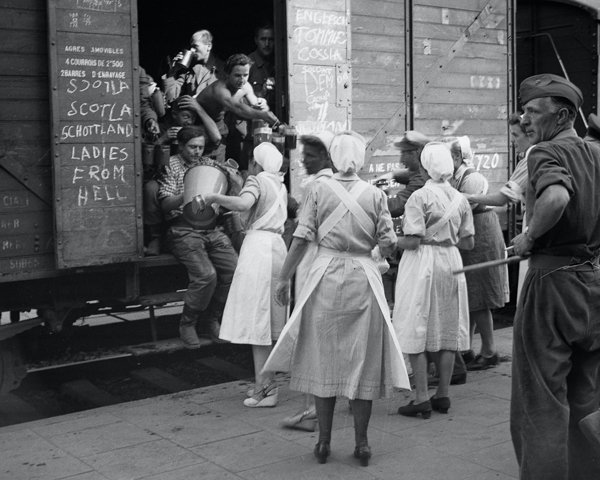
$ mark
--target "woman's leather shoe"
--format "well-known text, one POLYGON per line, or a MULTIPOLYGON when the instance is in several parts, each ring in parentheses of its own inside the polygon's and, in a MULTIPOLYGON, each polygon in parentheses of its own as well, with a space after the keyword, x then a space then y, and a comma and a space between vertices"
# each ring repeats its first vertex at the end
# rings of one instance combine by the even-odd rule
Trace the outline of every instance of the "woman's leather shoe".
POLYGON ((247 407, 255 408, 268 407, 275 407, 277 403, 278 395, 278 390, 277 385, 274 381, 270 381, 260 390, 258 392, 254 392, 253 396, 244 400, 243 404, 247 407))
POLYGON ((399 407, 398 411, 399 415, 415 417, 420 413, 423 419, 428 419, 431 417, 431 413, 432 409, 431 402, 428 400, 419 404, 414 404, 414 401, 412 401, 408 404, 404 406, 399 407))
POLYGON ((432 409, 440 412, 441 413, 446 414, 451 405, 451 403, 449 397, 442 397, 438 398, 432 397, 430 399, 432 409))
POLYGON ((316 412, 315 410, 308 410, 299 412, 294 415, 283 420, 282 424, 284 427, 306 431, 313 432, 316 430, 317 423, 316 412))
POLYGON ((360 461, 361 466, 368 466, 369 460, 372 456, 370 447, 367 445, 356 445, 354 452, 354 457, 360 461))
POLYGON ((485 357, 479 353, 472 362, 466 365, 467 371, 474 371, 485 370, 492 367, 500 365, 500 360, 499 353, 497 352, 490 357, 485 357))
POLYGON ((325 464, 330 453, 330 445, 328 441, 321 441, 316 444, 314 451, 314 454, 320 464, 325 464))
POLYGON ((476 357, 474 351, 471 349, 461 354, 463 361, 466 364, 471 363, 475 358, 476 357))

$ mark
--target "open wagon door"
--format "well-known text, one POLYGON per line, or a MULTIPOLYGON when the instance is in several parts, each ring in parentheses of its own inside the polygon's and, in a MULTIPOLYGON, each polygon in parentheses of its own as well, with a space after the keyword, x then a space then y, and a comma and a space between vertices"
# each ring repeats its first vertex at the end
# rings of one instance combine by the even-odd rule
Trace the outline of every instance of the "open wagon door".
MULTIPOLYGON (((350 0, 329 0, 325 2, 316 0, 290 0, 287 5, 288 61, 288 79, 290 95, 289 115, 291 124, 295 126, 299 135, 309 135, 327 129, 336 132, 351 129, 352 86, 350 36, 350 0)), ((293 150, 290 167, 292 196, 300 200, 306 173, 301 163, 298 150, 293 150)))
POLYGON ((142 231, 141 174, 138 159, 140 154, 139 81, 137 26, 137 2, 133 0, 48 0, 50 67, 52 150, 54 185, 54 200, 57 266, 61 268, 127 262, 139 259, 143 246, 142 231))

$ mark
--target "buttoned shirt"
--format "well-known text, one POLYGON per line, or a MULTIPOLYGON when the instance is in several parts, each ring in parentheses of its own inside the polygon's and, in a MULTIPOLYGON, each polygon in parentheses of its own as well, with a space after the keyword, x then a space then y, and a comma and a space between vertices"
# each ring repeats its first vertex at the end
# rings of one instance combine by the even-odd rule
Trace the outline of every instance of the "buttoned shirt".
MULTIPOLYGON (((162 202, 165 198, 183 193, 184 189, 184 177, 188 170, 199 165, 204 165, 215 166, 217 162, 211 158, 203 157, 199 160, 188 165, 180 155, 175 155, 170 158, 169 166, 165 167, 165 172, 163 176, 159 181, 160 184, 158 198, 162 202)), ((180 207, 165 213, 165 219, 169 221, 183 215, 183 202, 180 207)))

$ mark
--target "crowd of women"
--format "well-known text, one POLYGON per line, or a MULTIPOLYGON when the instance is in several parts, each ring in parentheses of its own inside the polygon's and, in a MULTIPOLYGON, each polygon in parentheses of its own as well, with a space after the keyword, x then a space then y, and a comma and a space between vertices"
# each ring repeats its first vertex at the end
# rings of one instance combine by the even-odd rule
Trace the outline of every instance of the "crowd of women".
POLYGON ((505 256, 505 246, 496 212, 485 205, 522 199, 521 182, 512 179, 499 194, 487 195, 487 180, 470 166, 471 150, 468 137, 454 137, 441 142, 422 142, 418 166, 425 185, 413 192, 406 203, 401 236, 396 235, 385 193, 357 176, 365 160, 365 140, 355 132, 322 132, 301 138, 305 167, 314 178, 306 189, 289 253, 280 240, 285 218, 285 188, 277 174, 281 165, 281 154, 268 143, 256 146, 249 179, 238 197, 205 197, 206 203, 217 202, 230 209, 246 212, 251 227, 243 245, 222 323, 221 338, 236 343, 251 343, 254 348, 256 380, 243 404, 249 407, 274 407, 277 403, 278 388, 273 374, 278 371, 290 372, 290 389, 307 394, 301 411, 286 421, 287 425, 313 431, 317 420, 319 432, 314 454, 324 464, 330 454, 333 416, 337 397, 348 397, 354 418, 355 444, 354 456, 366 467, 371 456, 367 433, 373 399, 393 394, 394 389, 415 389, 415 399, 397 409, 400 415, 430 417, 433 410, 446 414, 451 406, 449 388, 455 361, 462 362, 465 355, 472 368, 487 368, 500 362, 493 340, 492 309, 505 305, 508 292, 506 267, 485 270, 470 277, 455 272, 464 266, 505 256), (392 316, 384 291, 381 274, 374 251, 385 257, 401 251, 392 316), (290 301, 290 282, 300 264, 304 271, 290 317, 286 322, 286 307, 290 301), (434 362, 439 380, 433 397, 428 394, 429 363, 434 362), (476 326, 482 337, 481 351, 475 356, 470 348, 476 326), (413 373, 410 379, 403 356, 407 353, 413 373), (260 285, 258 292, 248 287, 260 285))

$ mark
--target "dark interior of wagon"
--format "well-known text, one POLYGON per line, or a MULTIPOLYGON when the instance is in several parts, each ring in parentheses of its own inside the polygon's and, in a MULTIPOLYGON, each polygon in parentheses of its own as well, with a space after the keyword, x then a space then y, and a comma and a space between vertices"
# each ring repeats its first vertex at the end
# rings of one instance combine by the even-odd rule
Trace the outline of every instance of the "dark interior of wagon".
POLYGON ((274 23, 273 0, 255 0, 251 2, 244 0, 201 1, 183 0, 156 1, 138 0, 139 45, 140 55, 140 64, 156 81, 167 71, 167 56, 173 57, 184 48, 188 48, 191 35, 198 30, 207 28, 213 35, 213 52, 222 60, 235 53, 251 53, 255 48, 254 39, 254 27, 267 22, 274 23))
MULTIPOLYGON (((555 2, 539 2, 532 0, 519 0, 517 7, 517 86, 528 76, 544 73, 550 73, 567 77, 576 83, 582 91, 584 98, 582 109, 585 118, 591 113, 596 113, 597 98, 598 58, 596 31, 596 23, 589 11, 578 6, 555 2)), ((574 126, 580 135, 584 135, 586 129, 579 115, 574 126)))

